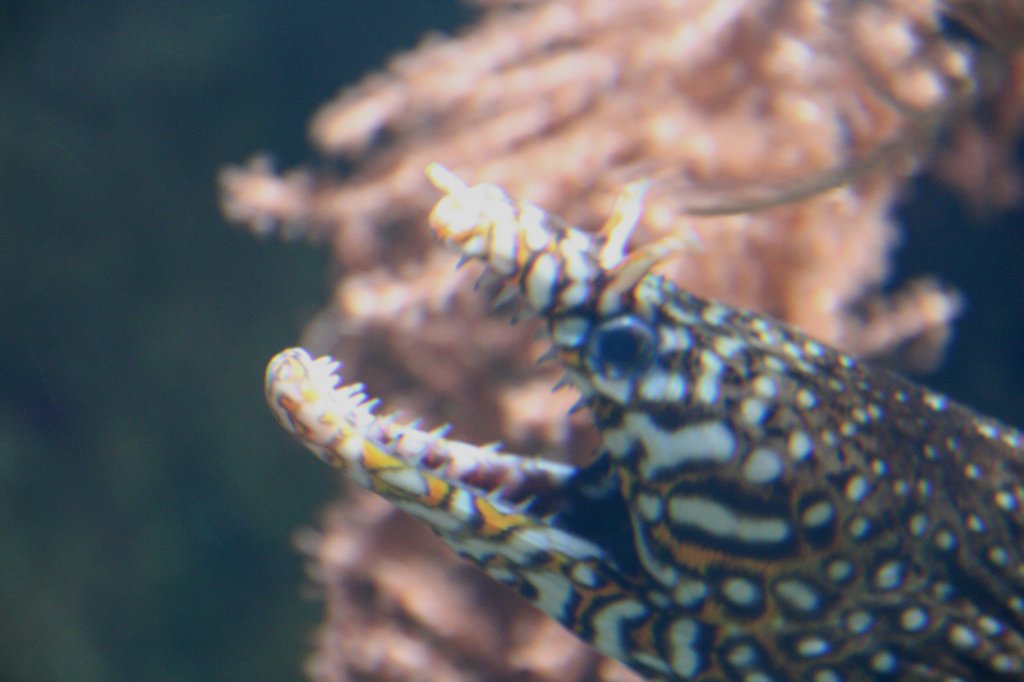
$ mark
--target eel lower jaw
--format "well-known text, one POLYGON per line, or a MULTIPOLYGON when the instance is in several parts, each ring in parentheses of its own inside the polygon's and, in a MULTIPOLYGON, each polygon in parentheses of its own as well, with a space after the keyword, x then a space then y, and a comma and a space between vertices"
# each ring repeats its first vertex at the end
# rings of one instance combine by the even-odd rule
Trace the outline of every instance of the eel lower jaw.
POLYGON ((339 362, 327 356, 315 358, 303 349, 293 348, 278 353, 268 364, 265 387, 267 401, 279 423, 321 459, 360 485, 408 507, 416 505, 439 506, 452 490, 462 491, 470 500, 486 500, 498 513, 530 517, 539 525, 545 525, 566 483, 578 471, 575 467, 537 458, 499 452, 497 446, 477 446, 446 438, 447 426, 429 431, 420 430, 415 423, 401 423, 395 414, 380 416, 373 412, 380 402, 369 397, 361 384, 342 385, 339 362))

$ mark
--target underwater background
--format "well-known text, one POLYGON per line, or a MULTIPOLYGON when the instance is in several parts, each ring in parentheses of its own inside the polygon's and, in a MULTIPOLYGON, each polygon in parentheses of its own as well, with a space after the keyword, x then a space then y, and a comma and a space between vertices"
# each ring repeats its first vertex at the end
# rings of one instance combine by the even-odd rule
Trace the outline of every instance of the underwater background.
MULTIPOLYGON (((311 113, 338 91, 417 43, 426 30, 450 31, 473 16, 467 8, 449 0, 299 2, 6 2, 0 5, 0 678, 7 680, 298 680, 320 612, 291 539, 296 529, 312 525, 337 488, 331 472, 296 448, 273 422, 262 396, 262 369, 272 353, 296 341, 302 326, 330 295, 328 253, 305 244, 258 239, 227 224, 218 210, 216 177, 221 168, 267 149, 284 168, 315 159, 305 134, 311 113)), ((1024 220, 1021 209, 979 215, 925 174, 910 185, 897 215, 905 227, 892 282, 927 273, 962 291, 967 305, 940 371, 917 379, 1017 426, 1024 426, 1024 220)))

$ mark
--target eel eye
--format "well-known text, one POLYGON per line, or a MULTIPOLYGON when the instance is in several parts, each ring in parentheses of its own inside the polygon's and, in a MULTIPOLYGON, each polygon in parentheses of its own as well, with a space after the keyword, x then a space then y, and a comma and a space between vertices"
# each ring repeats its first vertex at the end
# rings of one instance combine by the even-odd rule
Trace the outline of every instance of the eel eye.
POLYGON ((643 369, 652 359, 656 346, 656 335, 647 323, 633 316, 622 316, 603 322, 594 329, 587 343, 586 355, 589 366, 594 371, 612 379, 620 379, 625 378, 643 369))

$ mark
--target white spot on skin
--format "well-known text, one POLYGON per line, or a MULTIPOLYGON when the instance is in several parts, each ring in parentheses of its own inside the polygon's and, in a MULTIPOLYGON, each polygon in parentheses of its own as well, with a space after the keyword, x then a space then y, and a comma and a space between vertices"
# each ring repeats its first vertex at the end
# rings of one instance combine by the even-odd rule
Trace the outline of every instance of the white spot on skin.
POLYGON ((995 504, 1001 509, 1005 511, 1014 511, 1017 507, 1017 503, 1015 498, 1012 493, 1005 491, 1001 491, 995 494, 995 504))
POLYGON ((871 528, 870 522, 864 516, 857 516, 850 521, 848 528, 849 533, 851 537, 857 540, 863 539, 867 535, 871 528))
POLYGON ((851 563, 844 559, 839 559, 830 563, 827 570, 829 578, 836 583, 842 583, 849 579, 853 574, 853 567, 851 563))
POLYGON ((641 397, 652 402, 665 402, 672 403, 681 401, 685 395, 686 385, 686 380, 681 374, 674 372, 665 372, 657 368, 651 368, 640 381, 638 391, 641 397))
POLYGON ((554 291, 554 284, 558 278, 558 261, 551 253, 541 253, 535 260, 530 270, 525 283, 525 292, 528 303, 535 310, 545 310, 552 302, 552 295, 554 291))
POLYGON ((693 677, 700 668, 701 663, 699 654, 694 645, 698 640, 700 632, 700 625, 694 620, 683 618, 673 622, 669 629, 669 640, 671 644, 671 666, 674 672, 685 678, 693 677))
POLYGON ((764 398, 771 399, 776 397, 778 391, 776 382, 772 378, 765 376, 760 376, 753 381, 752 388, 755 394, 764 398))
POLYGON ((418 469, 411 467, 379 469, 374 472, 374 477, 385 484, 415 497, 425 497, 428 491, 427 482, 424 476, 418 469))
POLYGON ((551 230, 547 225, 547 213, 535 205, 527 203, 520 204, 518 219, 519 234, 527 249, 533 252, 541 251, 549 244, 552 238, 551 230))
POLYGON ((848 631, 853 634, 858 635, 866 633, 873 626, 874 620, 872 616, 867 611, 861 610, 855 610, 846 615, 845 626, 848 631))
POLYGON ((504 568, 493 566, 485 566, 485 572, 493 579, 503 584, 513 586, 518 583, 518 576, 513 572, 504 568))
POLYGON ((593 642, 594 646, 601 651, 613 657, 622 658, 628 653, 626 644, 622 638, 625 622, 642 616, 648 611, 640 602, 630 599, 619 599, 604 606, 594 613, 592 623, 594 627, 593 642))
POLYGON ((572 283, 562 289, 559 293, 558 297, 559 305, 568 308, 578 305, 584 301, 589 294, 589 288, 587 284, 578 281, 570 280, 572 283))
POLYGON ((978 618, 977 624, 980 629, 990 636, 998 636, 1002 634, 1003 630, 1003 625, 997 620, 989 616, 982 616, 978 618))
POLYGON ((751 483, 760 485, 773 482, 779 478, 783 472, 782 460, 776 452, 766 448, 756 448, 749 456, 743 468, 743 476, 751 483))
POLYGON ((804 342, 803 347, 804 352, 810 357, 817 357, 824 354, 824 348, 819 343, 809 340, 804 342))
POLYGON ((812 527, 821 526, 830 522, 834 517, 834 508, 832 504, 824 499, 809 506, 803 513, 801 519, 805 526, 812 527))
POLYGON ((578 559, 592 558, 597 559, 604 557, 605 551, 596 545, 579 537, 558 529, 543 527, 523 527, 512 530, 501 543, 501 554, 518 565, 527 565, 538 552, 568 555, 578 559))
POLYGON ((790 433, 787 445, 788 454, 793 460, 798 461, 805 459, 812 453, 812 442, 807 432, 802 430, 798 430, 790 433))
POLYGON ((897 662, 895 657, 890 651, 882 651, 875 654, 871 659, 871 667, 875 672, 883 674, 890 673, 895 670, 897 662))
POLYGON ((922 398, 924 404, 934 411, 943 411, 948 405, 948 400, 943 396, 929 392, 925 392, 922 398))
POLYGON ((672 565, 661 560, 651 551, 648 545, 650 541, 647 535, 647 526, 635 515, 630 514, 630 520, 633 528, 634 538, 634 545, 641 563, 649 574, 663 585, 669 587, 676 585, 679 578, 678 573, 672 565))
POLYGON ((719 325, 730 316, 730 310, 724 306, 709 301, 701 314, 703 319, 708 325, 717 326, 719 325))
POLYGON ((596 588, 600 583, 599 577, 592 567, 587 564, 582 562, 578 562, 571 568, 571 577, 576 583, 589 588, 596 588))
POLYGON ((797 406, 804 410, 812 409, 817 405, 818 401, 816 395, 811 391, 807 389, 800 389, 796 395, 796 402, 797 406))
POLYGON ((1009 555, 1006 549, 1002 547, 993 547, 989 549, 987 556, 990 562, 994 565, 1000 567, 1004 567, 1008 565, 1009 561, 1009 555))
POLYGON ((989 439, 994 440, 998 439, 1000 432, 995 426, 987 423, 979 423, 976 428, 977 432, 980 435, 989 439))
POLYGON ((605 395, 610 397, 617 402, 621 404, 627 404, 630 402, 633 390, 633 383, 632 379, 628 378, 617 379, 609 376, 601 375, 596 375, 590 378, 594 389, 605 395))
POLYGON ((897 560, 891 560, 882 564, 876 571, 874 578, 874 582, 876 587, 882 590, 890 590, 896 588, 902 583, 904 566, 902 562, 897 560))
POLYGON ((815 611, 820 606, 820 599, 815 589, 806 583, 796 579, 785 579, 778 582, 774 589, 778 596, 785 601, 793 608, 808 613, 815 611))
POLYGON ((869 491, 869 486, 867 481, 863 476, 857 475, 852 477, 848 482, 845 489, 845 494, 848 500, 856 503, 862 501, 869 491))
POLYGON ((720 537, 731 537, 746 542, 781 542, 789 537, 789 527, 785 520, 770 518, 751 518, 739 516, 720 503, 705 498, 677 496, 671 498, 669 504, 669 513, 672 520, 681 525, 690 526, 720 537))
POLYGON ((536 591, 536 596, 530 601, 546 613, 557 619, 563 619, 567 616, 566 608, 574 592, 571 582, 563 576, 557 573, 549 571, 525 572, 523 577, 536 591))
POLYGON ((804 657, 816 657, 824 654, 828 652, 830 648, 828 642, 818 637, 811 637, 802 638, 797 645, 797 653, 804 657))
POLYGON ((766 411, 768 405, 764 401, 757 398, 749 398, 742 401, 740 405, 740 414, 745 422, 752 425, 758 425, 763 421, 766 411))
POLYGON ((916 513, 909 518, 908 527, 910 533, 916 537, 919 537, 927 531, 928 525, 928 520, 927 516, 921 513, 916 513))
POLYGON ((664 325, 659 331, 660 342, 658 347, 663 351, 669 351, 688 350, 692 345, 692 338, 686 329, 670 325, 664 325))
POLYGON ((398 506, 415 518, 423 522, 433 530, 443 535, 465 529, 464 521, 455 517, 445 509, 438 509, 424 506, 418 502, 414 502, 399 498, 389 498, 398 506))
POLYGON ((957 541, 955 536, 948 529, 942 529, 935 533, 933 543, 940 549, 944 551, 950 551, 956 547, 957 541))
POLYGON ((714 349, 717 354, 726 358, 730 357, 744 349, 747 345, 738 338, 726 336, 715 336, 713 343, 714 349))
POLYGON ((710 351, 706 350, 700 353, 700 370, 695 382, 695 395, 697 399, 707 404, 713 404, 719 399, 721 375, 723 364, 719 356, 710 351))
POLYGON ((952 626, 949 631, 949 642, 958 648, 965 649, 969 649, 975 647, 978 643, 977 635, 971 630, 963 625, 958 624, 952 626))
POLYGON ((651 523, 655 523, 660 520, 663 513, 663 502, 661 498, 649 492, 641 492, 636 499, 636 505, 645 521, 651 523))
POLYGON ((1003 675, 1015 672, 1019 672, 1021 665, 1021 660, 1007 654, 998 654, 992 657, 991 663, 992 669, 1003 675))
POLYGON ((760 589, 752 582, 745 578, 732 577, 726 579, 723 583, 722 588, 724 596, 730 601, 737 605, 747 607, 756 604, 760 599, 760 589))
POLYGON ((590 325, 588 321, 581 317, 566 317, 560 318, 552 325, 551 332, 552 342, 557 346, 565 348, 576 348, 584 343, 586 334, 589 329, 590 325))
POLYGON ((797 360, 804 360, 803 348, 795 343, 790 341, 781 344, 781 350, 786 354, 797 360))
POLYGON ((727 655, 728 661, 734 666, 742 668, 752 666, 757 660, 757 654, 753 647, 746 644, 739 644, 731 648, 727 655))
POLYGON ((676 603, 685 608, 693 608, 702 602, 706 597, 708 592, 707 585, 702 581, 691 579, 681 579, 674 591, 673 596, 676 603))
POLYGON ((909 632, 916 632, 921 630, 927 626, 927 615, 924 610, 918 607, 911 607, 903 611, 900 615, 900 626, 905 630, 909 632))
POLYGON ((461 488, 453 488, 448 501, 447 510, 454 517, 462 520, 468 523, 475 521, 478 515, 475 505, 475 496, 466 490, 461 488))
POLYGON ((517 258, 519 233, 518 226, 514 229, 507 229, 507 225, 497 225, 489 232, 489 244, 488 265, 501 274, 507 275, 515 271, 518 267, 517 258))
POLYGON ((666 432, 651 421, 647 415, 640 413, 630 413, 626 418, 628 431, 640 434, 646 452, 640 461, 641 475, 648 481, 667 471, 672 472, 689 461, 726 462, 734 456, 735 438, 731 430, 721 421, 704 422, 690 425, 671 432, 666 432))
POLYGON ((638 393, 641 398, 650 401, 658 401, 662 400, 668 384, 669 374, 655 368, 645 374, 638 384, 638 393))
POLYGON ((613 459, 620 459, 630 452, 635 441, 631 433, 625 429, 607 429, 602 434, 602 445, 609 453, 613 459))
POLYGON ((632 651, 631 659, 655 671, 659 671, 660 673, 667 674, 671 672, 668 663, 658 656, 654 654, 641 651, 632 651))

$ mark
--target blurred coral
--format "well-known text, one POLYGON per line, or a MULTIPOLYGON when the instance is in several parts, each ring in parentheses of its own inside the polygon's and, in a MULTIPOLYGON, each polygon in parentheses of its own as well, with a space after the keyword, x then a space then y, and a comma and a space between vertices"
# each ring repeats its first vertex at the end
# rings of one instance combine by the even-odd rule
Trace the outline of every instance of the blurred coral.
POLYGON ((1024 0, 946 0, 948 11, 982 39, 1003 52, 1019 51, 1024 45, 1024 0))
MULTIPOLYGON (((985 101, 988 114, 983 120, 973 119, 964 121, 953 130, 948 144, 937 156, 934 165, 935 174, 969 201, 978 212, 989 213, 1019 205, 1024 199, 1024 178, 1017 162, 1017 142, 1024 131, 1024 41, 997 66, 1003 73, 998 87, 985 101)), ((1019 29, 1024 40, 1024 23, 1019 29)))
MULTIPOLYGON (((924 360, 935 359, 959 299, 931 282, 916 282, 889 299, 878 295, 897 233, 889 216, 894 200, 947 114, 974 95, 970 59, 962 47, 945 39, 939 29, 939 0, 836 1, 808 0, 476 0, 487 8, 478 24, 459 38, 434 38, 338 96, 314 117, 311 136, 324 156, 344 159, 356 170, 343 180, 307 168, 278 174, 265 157, 222 172, 224 213, 254 230, 331 241, 339 280, 331 304, 306 327, 304 346, 345 359, 346 377, 359 378, 393 407, 437 423, 455 421, 457 437, 472 441, 503 440, 515 449, 581 461, 595 444, 584 416, 563 417, 574 397, 548 393, 556 378, 532 363, 543 348, 529 323, 516 326, 488 313, 485 299, 472 291, 470 270, 459 270, 430 240, 424 217, 437 197, 422 174, 427 162, 440 161, 471 182, 493 182, 585 228, 599 227, 621 185, 640 176, 655 180, 638 240, 650 240, 674 231, 692 231, 701 245, 664 265, 664 272, 693 293, 772 313, 835 345, 859 354, 879 353, 925 338, 924 360)), ((323 535, 305 533, 301 542, 324 589, 329 613, 309 672, 315 680, 635 680, 617 664, 599 663, 595 654, 456 560, 382 503, 355 496, 328 513, 323 535)))

